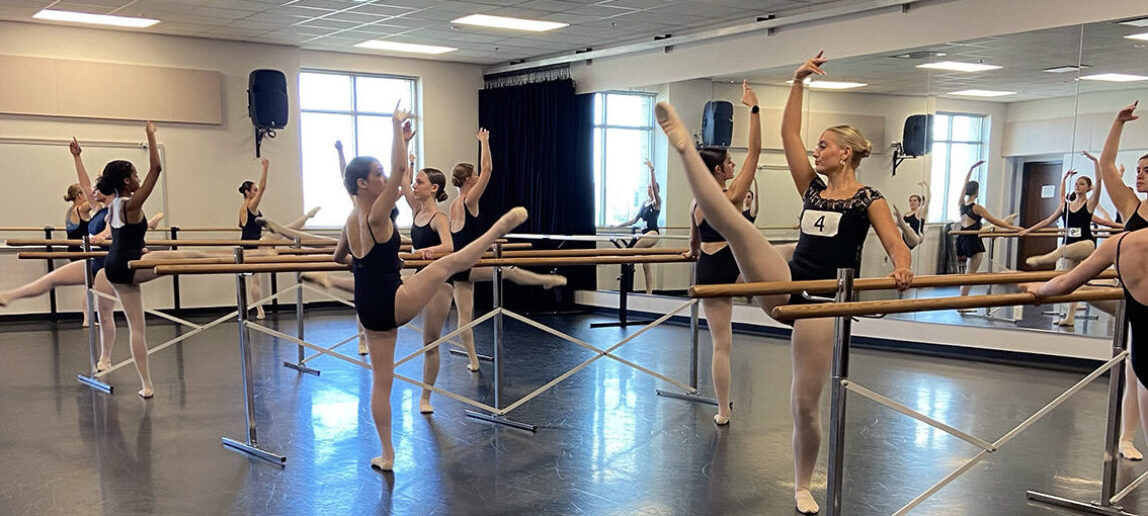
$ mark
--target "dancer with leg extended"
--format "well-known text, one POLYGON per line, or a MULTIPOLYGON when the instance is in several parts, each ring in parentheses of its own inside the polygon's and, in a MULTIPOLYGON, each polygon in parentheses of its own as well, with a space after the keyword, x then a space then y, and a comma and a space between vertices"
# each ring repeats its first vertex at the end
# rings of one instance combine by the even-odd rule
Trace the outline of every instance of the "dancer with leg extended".
MULTIPOLYGON (((977 231, 982 229, 982 218, 999 227, 1020 231, 1024 229, 1011 223, 1017 214, 1012 214, 1002 219, 996 217, 981 205, 976 203, 979 192, 979 182, 971 179, 973 171, 986 162, 982 160, 973 164, 966 175, 964 182, 964 189, 959 200, 958 209, 961 216, 961 231, 977 231)), ((958 261, 966 262, 966 274, 977 273, 986 251, 980 235, 962 235, 958 236, 956 243, 958 261)), ((960 296, 967 296, 972 286, 966 285, 960 288, 960 296)), ((975 309, 960 310, 961 314, 975 309)))
MULTIPOLYGON (((1020 232, 1019 236, 1023 237, 1038 229, 1044 228, 1059 218, 1063 218, 1065 234, 1062 246, 1047 254, 1027 258, 1026 263, 1031 268, 1055 263, 1063 259, 1065 270, 1073 268, 1090 255, 1096 248, 1096 239, 1092 232, 1092 218, 1101 197, 1102 178, 1096 158, 1085 151, 1085 156, 1094 161, 1096 175, 1095 185, 1090 178, 1083 176, 1075 180, 1073 193, 1066 192, 1066 184, 1069 178, 1077 174, 1075 169, 1068 170, 1063 177, 1060 186, 1060 202, 1054 212, 1047 218, 1020 232)), ((1066 315, 1053 323, 1060 326, 1071 327, 1075 325, 1075 315, 1077 303, 1068 303, 1066 307, 1066 315)))
MULTIPOLYGON (((460 163, 452 170, 452 184, 459 189, 459 196, 449 205, 448 212, 454 249, 461 249, 482 233, 479 216, 480 200, 490 181, 493 168, 489 140, 489 131, 481 128, 476 136, 481 146, 480 167, 477 173, 474 164, 460 163)), ((494 272, 489 268, 459 271, 450 278, 454 286, 454 298, 458 316, 457 324, 460 328, 470 323, 473 317, 473 283, 481 281, 492 281, 494 272)), ((566 284, 566 277, 558 275, 543 275, 513 267, 505 267, 503 271, 503 278, 519 285, 540 285, 547 289, 566 284)), ((474 344, 473 332, 468 329, 461 333, 462 341, 469 360, 467 367, 472 372, 479 371, 479 364, 474 344)))
POLYGON ((347 165, 343 180, 354 206, 341 233, 335 256, 336 261, 345 262, 349 257, 355 278, 355 298, 356 312, 364 328, 370 350, 373 381, 371 400, 372 415, 380 438, 382 453, 369 461, 372 467, 382 471, 392 471, 395 455, 391 435, 390 393, 393 382, 394 346, 398 327, 410 321, 440 292, 439 287, 450 275, 471 267, 495 240, 523 222, 527 215, 525 208, 514 208, 497 221, 490 230, 476 237, 470 244, 434 262, 410 277, 401 278, 402 261, 398 257, 400 238, 393 219, 398 215, 395 205, 401 194, 400 185, 405 175, 407 142, 414 136, 407 111, 396 109, 392 117, 394 126, 390 175, 384 180, 382 165, 377 159, 363 156, 355 158, 347 165), (381 243, 376 235, 385 236, 381 243))
POLYGON ((922 193, 909 195, 909 214, 903 216, 899 208, 894 203, 894 220, 898 223, 903 239, 911 251, 924 240, 924 225, 927 220, 928 208, 927 201, 931 196, 929 184, 924 180, 917 184, 922 187, 922 193))
MULTIPOLYGON (((760 110, 756 93, 743 81, 741 102, 750 109, 749 117, 748 152, 740 170, 734 175, 735 164, 726 148, 714 146, 704 147, 698 152, 713 180, 723 191, 728 203, 739 212, 756 172, 761 146, 760 110), (732 180, 727 190, 726 183, 732 180)), ((695 283, 699 285, 733 283, 739 279, 738 263, 722 232, 710 224, 707 211, 700 206, 700 200, 691 205, 690 247, 687 256, 697 258, 695 283)), ((718 297, 701 299, 713 347, 712 374, 718 410, 713 419, 717 425, 728 425, 731 416, 730 395, 730 358, 732 342, 732 297, 718 297)))
MULTIPOLYGON (((820 53, 796 70, 782 122, 783 143, 795 185, 805 199, 800 240, 791 263, 787 263, 757 229, 743 217, 712 178, 710 170, 692 145, 690 132, 668 103, 661 102, 656 107, 656 116, 672 147, 682 155, 688 181, 698 204, 710 224, 727 239, 742 275, 748 281, 782 281, 836 277, 836 268, 858 266, 861 246, 871 224, 875 228, 884 247, 893 257, 897 267, 891 275, 901 289, 908 288, 912 278, 909 251, 899 237, 887 203, 873 190, 856 181, 856 167, 869 150, 869 144, 850 126, 835 126, 823 132, 813 154, 817 168, 810 166, 800 135, 803 79, 814 73, 823 73, 819 66, 826 62, 820 53), (818 173, 828 176, 829 185, 819 178, 818 173)), ((816 513, 819 508, 809 489, 820 441, 819 400, 830 367, 833 323, 831 319, 797 320, 793 337, 794 381, 791 392, 794 415, 795 500, 798 511, 809 514, 816 513)), ((798 296, 773 295, 755 297, 767 314, 775 306, 789 302, 802 302, 798 296)))
MULTIPOLYGON (((660 195, 660 188, 655 175, 655 168, 650 159, 645 159, 645 165, 649 171, 649 183, 647 187, 647 199, 633 218, 612 227, 617 228, 631 227, 641 221, 644 225, 642 236, 632 243, 631 248, 652 248, 657 242, 657 237, 660 233, 658 222, 660 214, 662 202, 660 195)), ((645 280, 646 294, 652 294, 653 288, 653 264, 643 263, 642 266, 645 280)))

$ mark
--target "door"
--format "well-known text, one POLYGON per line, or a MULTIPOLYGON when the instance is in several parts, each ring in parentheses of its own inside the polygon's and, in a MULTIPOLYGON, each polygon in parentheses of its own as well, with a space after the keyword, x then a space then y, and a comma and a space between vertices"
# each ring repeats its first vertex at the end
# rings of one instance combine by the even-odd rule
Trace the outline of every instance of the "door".
MULTIPOLYGON (((1022 227, 1029 227, 1039 222, 1053 213, 1061 201, 1059 194, 1059 183, 1062 176, 1062 162, 1031 162, 1024 164, 1022 176, 1022 192, 1019 222, 1022 227)), ((1021 270, 1053 270, 1055 265, 1036 267, 1030 267, 1024 262, 1028 257, 1041 255, 1055 250, 1060 242, 1059 238, 1030 236, 1019 239, 1019 262, 1021 270)), ((1048 227, 1057 227, 1055 222, 1048 227)))

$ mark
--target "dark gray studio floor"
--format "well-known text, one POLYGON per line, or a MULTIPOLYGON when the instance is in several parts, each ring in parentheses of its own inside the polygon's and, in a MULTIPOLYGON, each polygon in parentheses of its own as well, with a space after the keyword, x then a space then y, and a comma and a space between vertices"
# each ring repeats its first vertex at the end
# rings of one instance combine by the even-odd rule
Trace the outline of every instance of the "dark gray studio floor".
MULTIPOLYGON (((434 416, 417 414, 417 389, 397 381, 392 397, 397 462, 394 474, 380 475, 366 465, 380 451, 369 413, 369 372, 326 356, 312 363, 324 371, 320 377, 300 375, 280 364, 295 355, 295 346, 256 335, 257 407, 261 445, 289 456, 284 469, 222 448, 220 435, 241 438, 244 428, 234 323, 225 324, 151 358, 157 396, 148 402, 137 398, 138 381, 131 366, 111 375, 115 395, 96 394, 76 382, 75 375, 86 368, 87 339, 77 323, 6 323, 0 327, 0 515, 432 514, 793 514, 788 390, 790 349, 784 340, 737 334, 734 345, 734 420, 727 429, 712 424, 713 407, 655 396, 656 381, 619 363, 603 359, 511 415, 541 427, 535 435, 466 418, 463 405, 436 395, 434 416)), ((920 507, 917 514, 1006 515, 1071 513, 1026 502, 1024 491, 1032 487, 1089 500, 1098 494, 1106 389, 1104 381, 1092 386, 920 507)), ((943 421, 993 441, 1082 376, 1078 374, 860 350, 853 355, 854 379, 943 421)), ((890 514, 974 454, 972 446, 857 397, 849 399, 846 514, 890 514)), ((530 391, 591 354, 515 322, 507 321, 507 392, 512 398, 530 391)), ((672 326, 659 328, 622 348, 619 355, 683 380, 688 372, 688 330, 672 326)), ((444 357, 439 386, 490 402, 490 364, 477 375, 466 371, 464 358, 444 357)), ((334 343, 354 331, 349 310, 310 312, 306 336, 318 343, 334 343)), ((591 316, 540 317, 542 321, 604 347, 632 330, 588 328, 591 316)), ((151 320, 149 339, 154 346, 177 333, 170 324, 151 320)), ((418 335, 403 330, 398 355, 417 348, 418 335)), ((824 448, 813 491, 824 502, 824 448)), ((1130 497, 1127 508, 1148 507, 1148 490, 1130 497)), ((1120 473, 1123 482, 1146 467, 1127 463, 1120 473)), ((126 328, 121 328, 117 359, 128 355, 126 328)), ((422 363, 414 360, 398 372, 419 377, 422 363)), ((702 386, 709 392, 708 358, 704 358, 702 386)), ((282 318, 283 331, 294 332, 293 320, 282 318)), ((477 334, 488 347, 489 325, 477 334)))

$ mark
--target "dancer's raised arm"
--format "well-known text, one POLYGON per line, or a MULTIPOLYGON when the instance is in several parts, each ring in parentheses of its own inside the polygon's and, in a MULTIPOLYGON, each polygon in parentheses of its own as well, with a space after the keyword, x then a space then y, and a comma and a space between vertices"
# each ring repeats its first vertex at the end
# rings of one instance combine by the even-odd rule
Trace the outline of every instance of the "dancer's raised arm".
POLYGON ((1140 200, 1135 191, 1126 185, 1116 164, 1116 160, 1123 129, 1126 122, 1137 120, 1138 116, 1134 112, 1138 105, 1138 100, 1118 112, 1108 135, 1102 152, 1099 161, 1101 172, 1107 179, 1107 191, 1120 215, 1127 221, 1135 213, 1139 206, 1140 200))
POLYGON ((407 159, 407 144, 413 137, 415 132, 411 124, 411 114, 404 110, 396 109, 392 116, 393 126, 393 135, 391 161, 391 170, 386 179, 383 190, 373 203, 367 221, 376 221, 389 220, 391 211, 395 206, 402 192, 401 183, 406 179, 407 159))
POLYGON ((788 167, 799 194, 804 195, 810 184, 816 177, 816 173, 809 161, 806 148, 801 137, 801 126, 804 86, 804 80, 814 74, 825 75, 824 71, 819 67, 829 60, 823 57, 823 50, 799 67, 795 72, 788 99, 783 114, 781 126, 781 136, 788 167))
POLYGON ((161 172, 162 167, 155 134, 156 126, 150 121, 145 124, 149 153, 149 170, 141 185, 131 196, 125 204, 125 222, 129 222, 140 214, 144 203, 153 190, 161 172))
POLYGON ((655 167, 649 159, 645 159, 645 164, 648 168, 649 172, 649 188, 654 210, 660 210, 662 200, 660 196, 660 186, 657 181, 655 173, 655 167))
POLYGON ((1091 194, 1088 199, 1087 204, 1088 211, 1094 213, 1098 207, 1102 193, 1103 174, 1097 158, 1086 151, 1082 151, 1082 154, 1093 162, 1095 180, 1093 184, 1091 194))
POLYGON ((90 178, 83 163, 81 155, 82 149, 74 137, 69 144, 69 150, 73 157, 78 181, 85 196, 89 203, 93 202, 96 198, 94 189, 90 178))
POLYGON ((928 182, 923 180, 919 184, 922 188, 922 197, 919 212, 919 216, 922 226, 927 222, 929 205, 928 203, 931 198, 931 188, 928 182))
POLYGON ((339 170, 338 170, 340 179, 342 179, 343 175, 345 172, 347 164, 342 143, 341 140, 336 140, 334 145, 337 151, 339 166, 339 170))
POLYGON ((261 173, 257 191, 252 197, 247 206, 247 210, 251 213, 259 213, 259 205, 264 194, 267 182, 269 166, 269 159, 265 157, 260 160, 261 166, 261 173))
POLYGON ((1066 188, 1067 179, 1078 173, 1075 169, 1070 169, 1064 174, 1060 183, 1059 192, 1059 197, 1060 201, 1053 213, 1043 220, 1032 226, 1021 230, 1018 236, 1026 236, 1032 232, 1043 228, 1055 221, 1063 215, 1066 203, 1068 202, 1066 188))
POLYGON ((470 189, 464 201, 468 207, 475 211, 478 211, 480 200, 491 179, 491 173, 493 168, 489 140, 489 131, 481 127, 476 136, 480 143, 480 152, 479 175, 474 187, 470 189))
POLYGON ((749 120, 748 151, 742 166, 730 184, 727 193, 727 197, 736 204, 740 205, 755 178, 761 150, 761 128, 758 99, 754 90, 748 86, 744 79, 742 85, 743 94, 740 101, 750 109, 749 120))

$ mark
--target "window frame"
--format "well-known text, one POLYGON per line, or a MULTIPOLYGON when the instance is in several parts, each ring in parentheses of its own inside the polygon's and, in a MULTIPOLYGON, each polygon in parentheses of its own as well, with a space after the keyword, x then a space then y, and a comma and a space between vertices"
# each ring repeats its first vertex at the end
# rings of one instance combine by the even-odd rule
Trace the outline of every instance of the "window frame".
MULTIPOLYGON (((649 92, 609 90, 595 93, 595 106, 590 138, 594 138, 594 133, 600 130, 599 143, 602 150, 601 155, 597 157, 596 176, 602 177, 594 177, 595 183, 600 186, 595 194, 597 199, 595 216, 597 227, 607 227, 606 217, 607 192, 610 188, 607 184, 608 174, 606 173, 607 157, 609 153, 607 133, 611 129, 638 130, 644 131, 647 136, 647 146, 653 154, 655 147, 655 130, 656 126, 653 107, 657 100, 657 94, 649 92), (647 118, 643 125, 630 125, 610 124, 608 112, 609 106, 609 99, 610 95, 616 95, 648 98, 650 107, 647 118), (597 101, 601 98, 601 123, 598 123, 597 101)), ((659 224, 664 224, 663 214, 659 214, 659 224)), ((652 162, 654 157, 650 156, 652 162)))
MULTIPOLYGON (((989 143, 990 116, 985 114, 939 111, 934 113, 934 117, 946 117, 947 123, 946 139, 933 139, 930 143, 930 152, 935 159, 936 154, 931 147, 937 144, 944 144, 946 148, 945 170, 941 196, 941 207, 940 214, 930 209, 928 223, 942 223, 958 220, 959 214, 949 213, 956 210, 951 204, 953 193, 950 189, 952 178, 952 151, 953 145, 976 145, 978 150, 978 160, 987 160, 986 154, 989 143), (976 118, 980 120, 980 134, 978 140, 953 140, 953 121, 955 117, 976 118)), ((935 161, 930 163, 929 176, 933 196, 938 195, 936 188, 937 179, 934 174, 935 161)), ((984 177, 985 167, 976 171, 971 179, 979 182, 982 186, 980 191, 982 198, 985 192, 984 185, 984 177)), ((962 170, 957 172, 964 175, 968 170, 962 170)))
MULTIPOLYGON (((359 116, 392 118, 394 114, 393 108, 390 112, 360 111, 358 107, 359 101, 358 97, 357 82, 358 78, 385 79, 400 80, 409 82, 411 89, 411 105, 406 107, 413 112, 420 103, 419 95, 420 89, 420 77, 393 74, 375 73, 309 68, 300 68, 297 78, 297 87, 299 92, 297 104, 300 115, 300 127, 305 114, 309 113, 350 116, 353 148, 357 151, 360 147, 359 116), (341 76, 350 78, 350 92, 351 110, 313 109, 304 108, 302 102, 302 78, 304 74, 317 74, 341 76)), ((421 131, 416 131, 415 137, 410 144, 410 149, 421 149, 421 131)), ((337 229, 339 226, 310 225, 309 220, 305 227, 316 229, 337 229)), ((303 164, 302 156, 300 156, 300 176, 305 176, 307 172, 303 164)), ((302 131, 300 131, 300 155, 304 146, 302 140, 302 131)), ((348 160, 355 156, 347 154, 348 160)), ((397 202, 396 207, 403 209, 397 202)))

